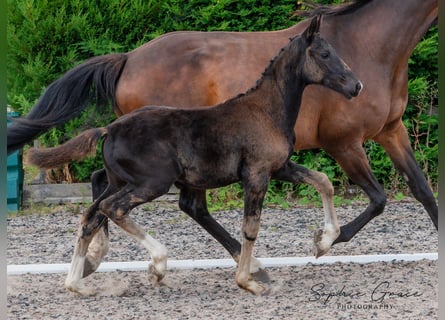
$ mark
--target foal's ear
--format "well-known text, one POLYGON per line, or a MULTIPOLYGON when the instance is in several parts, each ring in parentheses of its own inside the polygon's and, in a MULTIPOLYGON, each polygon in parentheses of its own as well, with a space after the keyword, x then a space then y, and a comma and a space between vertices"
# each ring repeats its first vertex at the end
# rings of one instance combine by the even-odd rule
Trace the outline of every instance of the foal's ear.
POLYGON ((308 43, 311 43, 315 34, 319 33, 322 16, 320 15, 318 15, 312 19, 310 24, 308 28, 304 31, 303 35, 308 43))

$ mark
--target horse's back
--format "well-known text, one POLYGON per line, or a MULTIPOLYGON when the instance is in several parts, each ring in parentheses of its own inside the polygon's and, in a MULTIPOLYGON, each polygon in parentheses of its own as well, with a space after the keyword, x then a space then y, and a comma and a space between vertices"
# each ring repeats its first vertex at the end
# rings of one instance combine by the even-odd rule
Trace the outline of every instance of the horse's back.
POLYGON ((287 30, 272 32, 204 32, 187 31, 170 33, 153 40, 142 46, 128 53, 128 60, 117 87, 117 101, 122 113, 126 113, 146 105, 169 105, 178 107, 195 108, 219 103, 251 88, 259 78, 272 57, 288 42, 291 31, 287 30))

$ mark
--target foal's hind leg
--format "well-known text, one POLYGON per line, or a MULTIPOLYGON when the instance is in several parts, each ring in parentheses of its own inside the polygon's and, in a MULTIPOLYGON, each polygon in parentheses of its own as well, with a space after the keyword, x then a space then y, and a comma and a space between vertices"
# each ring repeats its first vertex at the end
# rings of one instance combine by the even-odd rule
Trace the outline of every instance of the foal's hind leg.
POLYGON ((97 212, 98 207, 101 201, 112 193, 108 188, 84 213, 81 217, 76 244, 70 269, 65 282, 65 287, 71 291, 85 294, 88 293, 87 289, 80 285, 80 279, 86 276, 96 270, 95 259, 91 260, 87 253, 90 244, 94 236, 102 226, 104 222, 104 216, 103 216, 97 212))
MULTIPOLYGON (((86 256, 83 277, 85 277, 97 270, 101 262, 108 252, 109 249, 108 218, 100 214, 100 218, 103 219, 101 226, 97 233, 93 237, 91 242, 88 247, 88 251, 86 256)), ((105 169, 101 169, 93 173, 91 177, 93 202, 107 189, 108 182, 105 169)))
POLYGON ((304 182, 313 186, 321 194, 324 212, 325 214, 324 228, 316 231, 314 236, 315 252, 316 257, 320 257, 328 252, 334 242, 340 234, 340 230, 333 202, 334 189, 327 176, 323 173, 307 169, 289 160, 284 167, 272 175, 272 179, 281 180, 296 183, 304 182))
POLYGON ((152 200, 169 191, 169 185, 156 191, 150 188, 138 188, 131 185, 126 185, 123 189, 104 200, 100 205, 100 212, 104 214, 125 231, 144 246, 149 252, 151 256, 152 262, 149 267, 152 282, 159 282, 165 276, 167 264, 167 250, 165 246, 143 231, 143 229, 130 218, 129 213, 134 207, 152 200))
MULTIPOLYGON (((241 244, 235 239, 209 214, 206 201, 205 190, 192 189, 181 185, 177 185, 180 189, 179 207, 192 218, 218 241, 230 254, 237 263, 239 262, 239 256, 241 252, 241 244)), ((269 280, 268 276, 261 262, 252 256, 252 263, 251 261, 250 271, 253 277, 264 282, 269 280)))

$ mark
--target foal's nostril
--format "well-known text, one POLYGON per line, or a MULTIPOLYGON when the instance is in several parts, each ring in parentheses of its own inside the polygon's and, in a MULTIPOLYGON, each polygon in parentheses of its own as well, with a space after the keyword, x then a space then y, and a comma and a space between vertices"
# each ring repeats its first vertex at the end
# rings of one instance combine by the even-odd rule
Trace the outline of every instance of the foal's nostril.
POLYGON ((359 81, 358 83, 357 81, 356 88, 356 92, 355 90, 356 95, 358 95, 362 89, 363 87, 362 83, 359 81))

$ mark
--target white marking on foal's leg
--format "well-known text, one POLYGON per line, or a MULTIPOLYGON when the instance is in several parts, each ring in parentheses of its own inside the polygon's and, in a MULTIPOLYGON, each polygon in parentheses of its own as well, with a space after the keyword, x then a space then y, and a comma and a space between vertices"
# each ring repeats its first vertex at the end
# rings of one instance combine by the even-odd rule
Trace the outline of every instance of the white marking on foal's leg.
POLYGON ((316 230, 314 236, 315 254, 317 258, 327 253, 336 239, 337 239, 340 234, 340 229, 337 218, 333 202, 334 189, 327 176, 323 173, 313 171, 312 173, 317 175, 317 177, 309 183, 314 185, 320 193, 322 198, 323 207, 325 215, 325 224, 323 229, 316 230))
POLYGON ((152 283, 156 283, 160 281, 164 278, 166 272, 167 266, 167 257, 168 252, 166 247, 158 241, 152 237, 150 235, 146 234, 144 239, 139 239, 142 245, 149 251, 151 256, 152 262, 149 266, 149 271, 150 275, 149 278, 152 283))
POLYGON ((68 290, 82 294, 90 294, 93 292, 89 289, 81 285, 80 281, 83 276, 86 258, 88 247, 91 241, 91 237, 87 236, 83 236, 83 226, 82 222, 79 227, 77 239, 70 268, 67 276, 65 282, 65 286, 68 290))
POLYGON ((65 281, 65 288, 72 292, 77 293, 83 295, 91 295, 95 293, 94 289, 84 286, 81 282, 82 275, 84 271, 85 257, 76 255, 73 258, 68 274, 65 281))
POLYGON ((114 219, 113 221, 116 223, 124 230, 133 238, 142 244, 149 252, 152 258, 152 262, 149 267, 149 271, 150 275, 149 279, 153 282, 157 283, 165 276, 167 265, 167 248, 162 244, 151 236, 144 232, 144 230, 127 215, 120 214, 120 216, 123 216, 122 219, 114 219))
POLYGON ((240 259, 237 270, 236 277, 236 281, 238 286, 253 293, 254 294, 258 295, 262 293, 266 290, 265 286, 252 279, 250 270, 252 267, 253 262, 251 258, 251 254, 254 241, 249 241, 244 239, 241 251, 240 259))
POLYGON ((250 273, 252 274, 264 269, 264 267, 260 260, 252 256, 251 258, 250 269, 250 273))
POLYGON ((103 228, 100 228, 93 238, 88 248, 88 252, 86 257, 84 270, 83 273, 83 277, 85 277, 97 270, 100 264, 107 253, 109 249, 109 240, 103 228))
MULTIPOLYGON (((260 260, 252 256, 251 259, 249 271, 252 276, 257 280, 260 280, 264 282, 269 282, 269 278, 267 272, 262 263, 260 260)), ((240 255, 236 255, 232 257, 237 264, 238 266, 240 259, 240 255)))
POLYGON ((73 292, 81 293, 80 279, 81 279, 83 274, 85 261, 85 257, 75 254, 73 257, 69 271, 65 281, 65 287, 69 290, 73 292))
POLYGON ((320 229, 316 231, 314 236, 315 250, 315 254, 316 258, 317 258, 327 253, 332 246, 332 245, 335 240, 339 236, 340 232, 339 228, 329 223, 325 223, 324 229, 320 229))
MULTIPOLYGON (((257 295, 266 291, 266 287, 253 279, 251 275, 251 269, 253 262, 252 256, 253 249, 259 229, 260 224, 261 206, 262 203, 258 203, 257 199, 252 196, 252 192, 248 189, 245 196, 246 200, 246 205, 244 211, 242 230, 243 239, 236 276, 236 281, 238 286, 257 295), (254 201, 251 201, 252 197, 254 201)), ((266 191, 266 187, 262 188, 259 193, 261 201, 266 191)))

